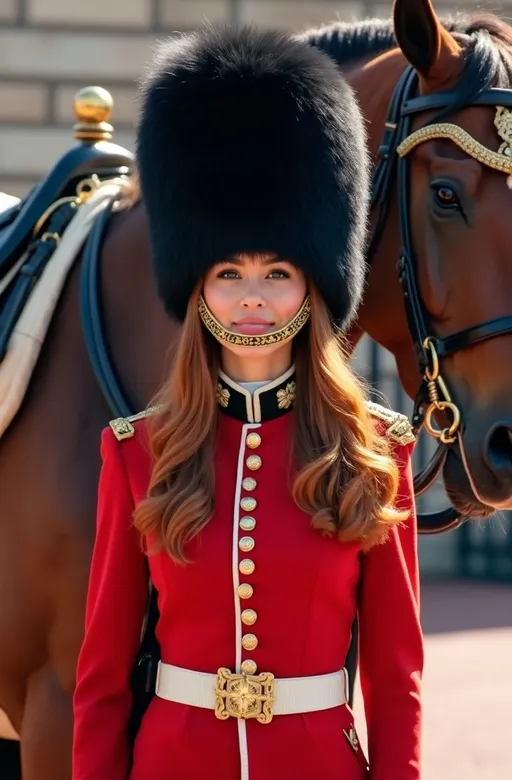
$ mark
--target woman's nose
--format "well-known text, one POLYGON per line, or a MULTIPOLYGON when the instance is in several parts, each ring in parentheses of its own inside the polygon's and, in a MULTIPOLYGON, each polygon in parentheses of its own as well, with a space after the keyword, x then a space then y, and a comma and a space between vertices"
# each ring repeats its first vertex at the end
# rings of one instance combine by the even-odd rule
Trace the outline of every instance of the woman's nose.
POLYGON ((263 307, 265 304, 264 298, 260 287, 256 284, 249 284, 244 292, 244 294, 241 301, 241 305, 245 308, 256 308, 263 307))

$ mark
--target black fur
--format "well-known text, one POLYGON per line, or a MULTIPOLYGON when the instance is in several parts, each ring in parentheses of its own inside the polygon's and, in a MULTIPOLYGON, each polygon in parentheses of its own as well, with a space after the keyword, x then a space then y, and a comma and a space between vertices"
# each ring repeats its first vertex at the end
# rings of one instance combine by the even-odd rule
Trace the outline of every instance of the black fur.
POLYGON ((302 268, 319 289, 336 321, 345 328, 359 305, 365 273, 364 258, 369 196, 369 169, 362 118, 352 92, 329 57, 283 32, 213 26, 163 44, 143 86, 143 105, 138 129, 137 154, 142 196, 147 209, 155 277, 168 313, 183 320, 194 285, 213 264, 238 252, 270 251, 302 268))

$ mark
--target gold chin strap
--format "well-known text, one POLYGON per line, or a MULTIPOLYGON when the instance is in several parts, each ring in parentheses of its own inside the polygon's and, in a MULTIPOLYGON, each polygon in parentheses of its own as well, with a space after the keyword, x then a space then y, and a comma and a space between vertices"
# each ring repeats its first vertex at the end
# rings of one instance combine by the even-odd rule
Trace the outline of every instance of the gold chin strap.
POLYGON ((397 151, 400 156, 404 157, 414 148, 424 142, 437 138, 444 138, 449 139, 468 155, 482 164, 495 170, 508 174, 507 185, 512 189, 512 110, 501 106, 497 106, 494 123, 498 134, 503 142, 497 152, 489 149, 477 141, 467 132, 455 124, 443 123, 428 125, 417 130, 410 135, 398 146, 397 151))
POLYGON ((278 344, 294 337, 308 321, 311 309, 310 299, 307 295, 296 315, 281 329, 262 335, 243 335, 227 330, 213 315, 202 296, 199 298, 198 311, 205 326, 212 335, 220 342, 238 346, 261 347, 278 344))

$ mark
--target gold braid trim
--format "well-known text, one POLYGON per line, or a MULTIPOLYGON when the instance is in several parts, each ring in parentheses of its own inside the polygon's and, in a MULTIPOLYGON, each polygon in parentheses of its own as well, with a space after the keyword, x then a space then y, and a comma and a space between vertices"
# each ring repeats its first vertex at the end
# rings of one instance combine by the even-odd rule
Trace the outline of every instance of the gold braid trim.
POLYGON ((134 415, 132 415, 126 418, 120 417, 108 422, 115 436, 118 441, 133 437, 135 433, 135 428, 132 423, 147 417, 157 411, 161 407, 158 405, 148 407, 148 408, 134 415))
POLYGON ((287 340, 295 336, 298 331, 305 325, 309 318, 311 309, 309 296, 307 296, 296 315, 281 329, 262 335, 243 335, 227 330, 213 315, 202 296, 201 295, 198 306, 199 313, 206 328, 219 341, 238 346, 261 347, 276 344, 287 340))
POLYGON ((402 445, 407 445, 416 441, 411 424, 406 416, 393 410, 389 409, 371 401, 367 401, 365 405, 368 412, 374 417, 382 421, 387 425, 386 436, 390 440, 402 445))
POLYGON ((409 136, 398 146, 397 151, 400 156, 404 157, 414 148, 424 142, 437 138, 445 138, 451 140, 463 151, 471 157, 486 166, 501 172, 512 174, 512 157, 502 153, 492 151, 477 141, 467 132, 456 125, 448 123, 438 123, 418 129, 409 136))

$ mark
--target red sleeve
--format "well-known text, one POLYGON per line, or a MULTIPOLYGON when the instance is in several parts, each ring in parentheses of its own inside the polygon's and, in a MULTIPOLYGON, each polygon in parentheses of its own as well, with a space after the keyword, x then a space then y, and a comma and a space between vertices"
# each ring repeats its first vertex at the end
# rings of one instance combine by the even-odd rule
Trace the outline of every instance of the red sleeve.
POLYGON ((421 701, 421 679, 423 668, 423 642, 420 624, 416 518, 410 459, 412 447, 396 447, 397 459, 400 465, 399 508, 411 510, 408 521, 400 526, 394 526, 387 542, 370 549, 363 558, 359 613, 360 647, 360 675, 368 732, 368 745, 371 780, 420 780, 421 701))
POLYGON ((127 780, 130 769, 130 753, 127 735, 127 727, 131 706, 129 678, 139 647, 148 594, 148 578, 145 558, 140 546, 140 537, 132 524, 133 502, 119 446, 110 428, 102 433, 101 451, 103 460, 99 486, 96 536, 92 559, 86 607, 85 634, 78 661, 76 686, 74 695, 73 780, 127 780))

